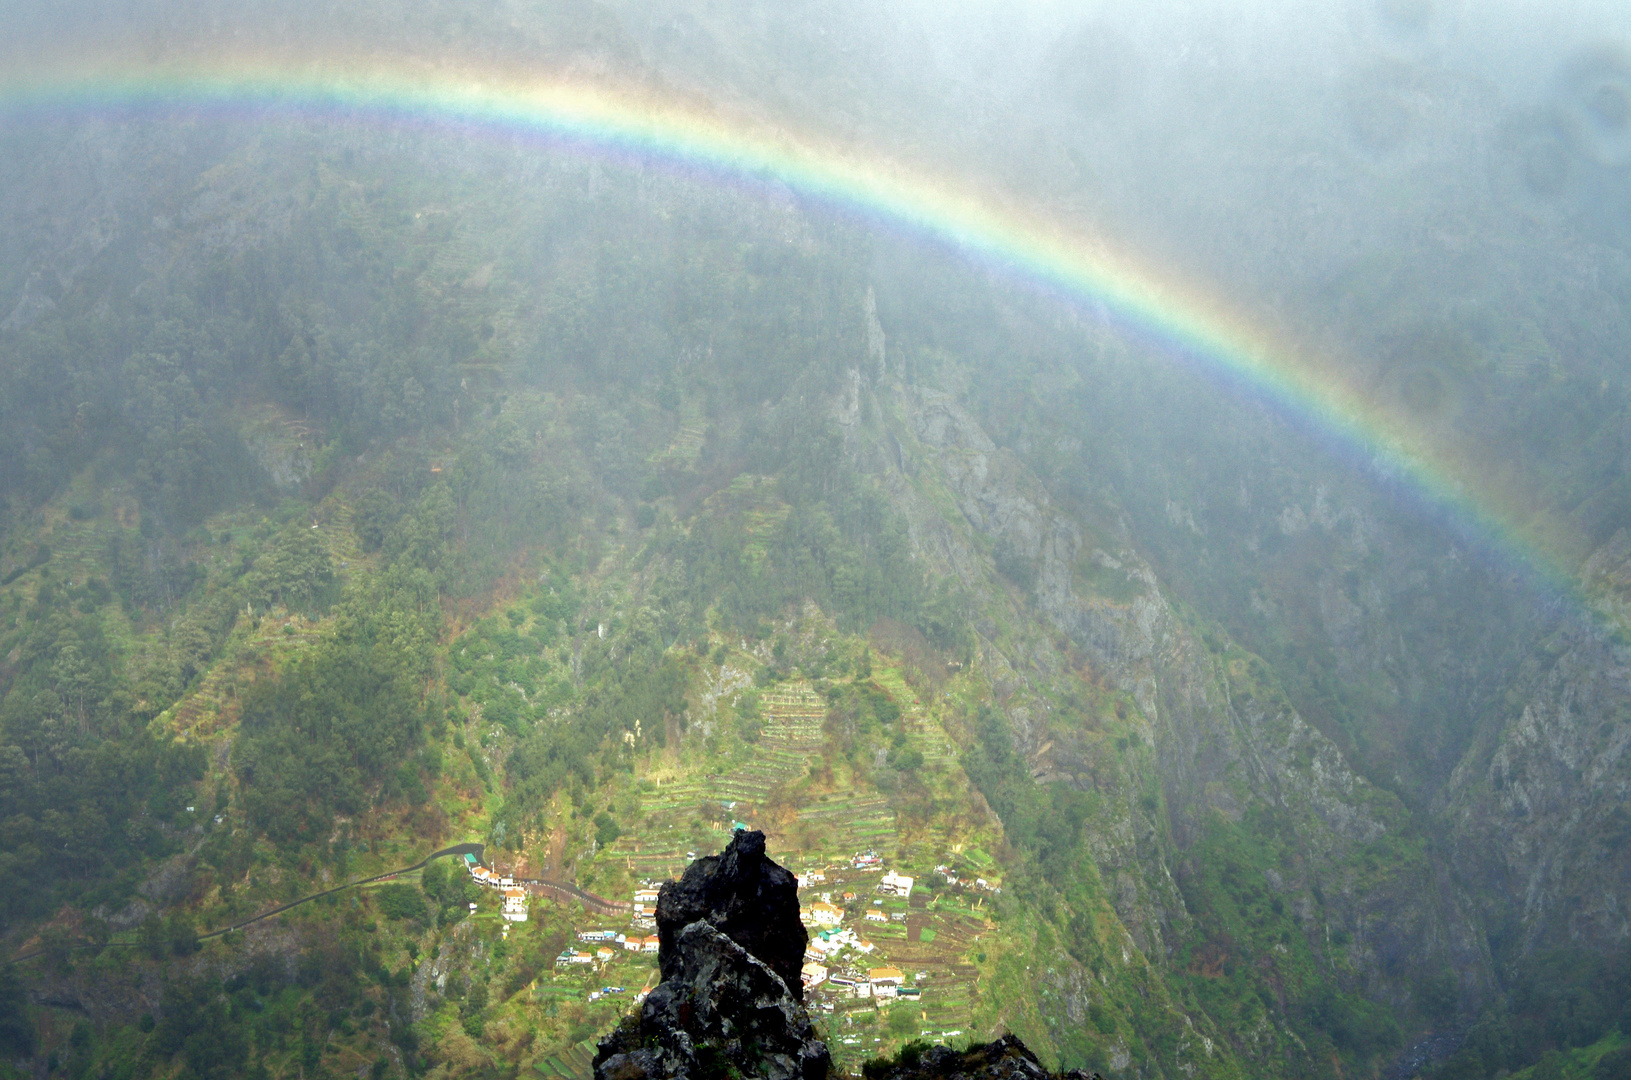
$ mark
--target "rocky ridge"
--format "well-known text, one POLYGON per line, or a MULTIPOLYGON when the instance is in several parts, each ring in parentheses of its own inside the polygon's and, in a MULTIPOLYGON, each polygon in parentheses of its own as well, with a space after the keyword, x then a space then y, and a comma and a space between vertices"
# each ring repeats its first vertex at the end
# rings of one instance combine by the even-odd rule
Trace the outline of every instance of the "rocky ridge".
MULTIPOLYGON (((594 1062, 595 1080, 639 1080, 723 1076, 777 1080, 825 1080, 831 1069, 831 1055, 812 1025, 803 1003, 798 970, 808 935, 799 919, 796 878, 766 856, 763 832, 739 830, 721 855, 696 859, 680 880, 663 885, 657 908, 662 981, 647 997, 639 1010, 601 1040, 594 1062), (791 963, 792 978, 782 976, 791 963)), ((962 1051, 913 1045, 894 1062, 869 1062, 866 1075, 899 1080, 964 1077, 974 1080, 1045 1080, 1052 1076, 1016 1036, 1009 1035, 962 1051)), ((1089 1080, 1086 1072, 1063 1073, 1070 1080, 1089 1080)))

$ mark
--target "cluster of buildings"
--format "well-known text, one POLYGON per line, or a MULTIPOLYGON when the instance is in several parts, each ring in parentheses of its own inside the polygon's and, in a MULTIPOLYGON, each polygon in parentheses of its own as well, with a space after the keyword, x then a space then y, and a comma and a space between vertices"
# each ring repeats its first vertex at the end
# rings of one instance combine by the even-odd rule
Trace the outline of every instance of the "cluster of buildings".
POLYGON ((659 949, 659 940, 657 935, 629 935, 613 930, 587 930, 578 932, 577 937, 582 942, 609 946, 614 945, 631 952, 657 953, 659 949))
POLYGON ((576 964, 607 963, 615 957, 618 949, 628 952, 654 954, 659 952, 659 939, 657 935, 628 935, 612 930, 584 930, 577 934, 578 941, 597 946, 593 952, 570 947, 557 956, 555 964, 562 967, 576 964))
POLYGON ((864 977, 830 974, 827 966, 812 962, 804 964, 801 979, 807 992, 825 983, 837 989, 846 991, 858 998, 889 999, 899 998, 918 999, 921 993, 920 988, 905 986, 905 974, 898 968, 886 966, 869 969, 864 977))
MULTIPOLYGON (((619 933, 611 943, 597 946, 593 952, 570 947, 559 954, 555 961, 556 967, 567 967, 572 965, 607 964, 615 958, 618 948, 628 952, 657 954, 658 950, 658 938, 654 935, 647 937, 632 936, 626 937, 619 933)), ((586 936, 580 933, 580 940, 586 936)))
POLYGON ((875 948, 874 944, 858 936, 852 929, 830 929, 821 931, 809 940, 804 958, 809 961, 821 961, 835 956, 846 948, 853 949, 864 954, 871 954, 875 948))
POLYGON ((954 869, 946 865, 936 865, 935 872, 943 877, 948 884, 974 888, 980 891, 996 894, 1001 894, 1001 887, 1000 882, 979 877, 974 878, 972 882, 964 882, 954 869))
MULTIPOLYGON (((916 998, 921 993, 916 987, 905 987, 905 975, 899 969, 887 966, 868 969, 865 976, 837 974, 833 970, 834 962, 844 950, 851 949, 863 954, 871 954, 877 946, 860 936, 852 929, 838 927, 834 912, 840 917, 843 910, 824 900, 806 908, 817 925, 826 925, 808 941, 800 979, 807 992, 824 984, 859 998, 916 998)), ((875 908, 867 916, 874 921, 886 921, 875 908)))
MULTIPOLYGON (((577 940, 594 949, 568 948, 559 954, 555 961, 557 967, 594 964, 603 965, 614 959, 619 952, 657 955, 660 946, 657 934, 626 933, 611 929, 590 929, 577 932, 577 940)), ((655 911, 660 889, 648 883, 634 892, 632 900, 632 921, 637 929, 655 930, 655 911)), ((608 987, 596 992, 601 996, 622 992, 620 988, 608 987)))
POLYGON ((634 925, 643 928, 655 928, 655 911, 660 889, 654 886, 646 885, 634 892, 632 902, 634 925))
POLYGON ((526 922, 528 917, 528 893, 514 879, 479 864, 473 854, 465 853, 464 858, 470 875, 478 884, 499 890, 502 897, 501 917, 510 922, 526 922))
MULTIPOLYGON (((847 910, 835 901, 834 891, 823 891, 815 902, 802 905, 801 918, 814 931, 808 943, 800 978, 807 992, 823 985, 858 998, 885 999, 917 999, 921 993, 919 987, 906 985, 906 976, 900 969, 888 966, 867 968, 864 975, 847 962, 840 971, 837 963, 844 949, 853 949, 862 954, 871 954, 876 946, 842 925, 847 910)), ((875 890, 879 896, 899 900, 909 899, 916 884, 914 877, 893 871, 885 871, 875 890)), ((873 872, 882 868, 882 860, 874 850, 850 856, 850 869, 873 872)), ((886 923, 906 920, 905 911, 886 912, 881 904, 866 908, 863 918, 870 923, 886 923)), ((826 873, 816 868, 798 874, 799 889, 808 889, 826 883, 826 873)), ((854 892, 842 892, 841 903, 847 905, 859 899, 854 892)), ((944 875, 946 868, 941 867, 936 870, 944 875)))

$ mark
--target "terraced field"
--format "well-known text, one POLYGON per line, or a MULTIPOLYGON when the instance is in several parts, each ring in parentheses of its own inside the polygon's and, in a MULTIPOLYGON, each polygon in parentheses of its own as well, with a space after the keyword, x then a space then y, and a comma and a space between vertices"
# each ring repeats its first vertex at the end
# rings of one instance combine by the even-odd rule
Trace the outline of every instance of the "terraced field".
POLYGON ((895 813, 885 798, 879 795, 846 793, 829 796, 799 808, 798 821, 813 827, 822 838, 822 846, 825 851, 849 852, 863 850, 890 851, 896 846, 895 813))
MULTIPOLYGON (((723 773, 696 775, 664 785, 641 800, 648 824, 638 834, 621 837, 612 848, 640 878, 676 876, 688 864, 695 842, 688 827, 701 806, 735 804, 728 812, 753 825, 755 811, 766 804, 780 788, 802 777, 824 742, 825 701, 806 683, 795 683, 764 692, 760 701, 767 722, 751 759, 723 773)), ((841 803, 822 804, 814 810, 836 824, 847 814, 854 816, 842 822, 845 837, 865 834, 868 847, 893 842, 893 814, 881 796, 841 803)), ((726 825, 722 823, 715 850, 724 845, 726 825)))
POLYGON ((593 1074, 592 1063, 596 1048, 593 1040, 575 1044, 560 1052, 538 1060, 533 1067, 536 1073, 547 1080, 590 1080, 593 1074))
MULTIPOLYGON (((830 984, 811 993, 812 1014, 823 1025, 840 1075, 858 1071, 860 1062, 899 1041, 898 1015, 891 1031, 883 1030, 885 1017, 904 1009, 916 1014, 916 1037, 934 1041, 957 1041, 990 1033, 975 1030, 980 996, 974 957, 987 947, 980 939, 995 931, 980 895, 950 887, 915 891, 910 901, 878 895, 876 889, 883 872, 905 845, 926 857, 961 863, 965 826, 937 818, 910 824, 883 791, 842 787, 808 797, 789 807, 784 792, 802 779, 823 748, 826 701, 802 681, 760 692, 765 728, 749 759, 670 779, 642 793, 640 828, 619 838, 610 849, 637 879, 660 880, 677 876, 695 855, 723 848, 732 818, 766 831, 776 859, 795 870, 821 869, 825 880, 801 891, 802 904, 825 898, 845 909, 843 923, 873 945, 873 952, 846 951, 830 961, 831 974, 863 979, 871 967, 898 966, 921 996, 892 1002, 858 998, 830 984), (881 856, 884 865, 855 869, 851 858, 868 850, 881 856), (873 907, 887 914, 882 924, 865 918, 873 907), (713 820, 713 832, 699 831, 698 818, 713 820)), ((931 774, 957 768, 956 749, 935 715, 893 669, 873 677, 901 707, 901 727, 931 774)))

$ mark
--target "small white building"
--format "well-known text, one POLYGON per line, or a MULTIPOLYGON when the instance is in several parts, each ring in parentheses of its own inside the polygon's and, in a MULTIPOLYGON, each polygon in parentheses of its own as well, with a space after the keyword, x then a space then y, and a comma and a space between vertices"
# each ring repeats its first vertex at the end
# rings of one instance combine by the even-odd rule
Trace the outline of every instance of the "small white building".
POLYGON ((801 970, 801 981, 806 992, 813 989, 826 980, 828 975, 828 968, 818 963, 809 962, 804 964, 801 970))
POLYGON ((880 923, 888 922, 885 913, 880 909, 874 908, 868 910, 865 914, 865 920, 880 923))
POLYGON ((841 908, 826 902, 818 902, 811 906, 811 914, 814 921, 817 925, 828 926, 838 926, 842 920, 843 912, 841 908))
POLYGON ((914 884, 914 878, 892 872, 886 872, 877 887, 877 891, 882 894, 895 896, 904 898, 909 897, 914 884))
POLYGON ((511 887, 503 890, 503 904, 501 912, 502 918, 511 922, 526 922, 528 917, 528 906, 526 889, 511 887))
POLYGON ((641 949, 642 953, 657 954, 660 950, 660 940, 658 935, 649 935, 642 939, 641 949))

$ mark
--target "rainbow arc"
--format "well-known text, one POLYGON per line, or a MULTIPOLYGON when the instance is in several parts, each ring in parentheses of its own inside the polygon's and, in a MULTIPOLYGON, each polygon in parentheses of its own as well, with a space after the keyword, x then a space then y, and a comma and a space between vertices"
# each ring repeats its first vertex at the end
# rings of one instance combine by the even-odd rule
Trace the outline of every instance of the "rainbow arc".
POLYGON ((1560 545, 1496 474, 1395 411, 1382 408, 1326 363, 1251 322, 1205 291, 1154 272, 1110 245, 945 178, 930 176, 882 158, 643 94, 589 82, 426 71, 377 60, 306 64, 236 59, 228 62, 160 67, 113 64, 14 77, 0 85, 0 110, 42 116, 128 110, 290 114, 357 122, 432 126, 478 136, 484 133, 537 138, 574 153, 661 163, 717 182, 751 186, 773 183, 887 228, 915 234, 1074 302, 1088 304, 1203 370, 1259 396, 1375 473, 1401 481, 1479 541, 1530 568, 1555 588, 1573 589, 1560 545))

